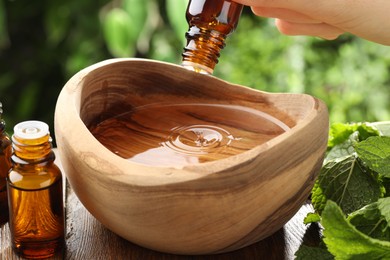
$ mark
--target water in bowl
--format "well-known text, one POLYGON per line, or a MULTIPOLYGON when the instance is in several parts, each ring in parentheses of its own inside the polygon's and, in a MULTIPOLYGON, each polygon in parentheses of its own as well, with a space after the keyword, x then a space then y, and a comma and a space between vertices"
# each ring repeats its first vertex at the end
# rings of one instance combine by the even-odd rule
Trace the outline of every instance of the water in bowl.
POLYGON ((133 110, 101 122, 90 129, 92 134, 107 148, 119 156, 134 162, 154 166, 169 166, 174 167, 190 165, 208 162, 225 158, 244 152, 264 143, 288 130, 290 128, 282 122, 268 114, 255 109, 236 105, 222 104, 185 103, 187 104, 155 104, 138 107, 133 110))

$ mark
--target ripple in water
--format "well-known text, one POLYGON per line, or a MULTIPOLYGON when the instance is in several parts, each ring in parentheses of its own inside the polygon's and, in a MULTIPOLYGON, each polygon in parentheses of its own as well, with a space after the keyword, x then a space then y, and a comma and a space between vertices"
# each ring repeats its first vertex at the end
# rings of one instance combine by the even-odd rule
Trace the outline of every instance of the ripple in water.
POLYGON ((162 145, 180 153, 189 154, 205 154, 209 153, 213 150, 225 147, 230 145, 233 140, 239 140, 239 138, 236 138, 223 128, 215 126, 209 125, 194 125, 192 126, 185 126, 174 128, 169 136, 166 141, 162 143, 162 145))
POLYGON ((149 165, 178 167, 208 162, 225 158, 247 151, 283 133, 289 129, 284 123, 266 113, 250 108, 235 105, 203 104, 185 104, 165 105, 157 104, 140 107, 132 111, 104 121, 90 129, 93 135, 104 145, 113 152, 122 157, 134 162, 149 165))

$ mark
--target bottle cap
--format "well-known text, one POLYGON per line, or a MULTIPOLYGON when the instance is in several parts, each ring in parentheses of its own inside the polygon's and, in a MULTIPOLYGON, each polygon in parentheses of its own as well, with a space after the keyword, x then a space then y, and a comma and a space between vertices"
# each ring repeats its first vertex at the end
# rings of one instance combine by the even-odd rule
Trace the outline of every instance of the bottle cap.
POLYGON ((28 139, 35 139, 40 138, 46 136, 49 132, 49 128, 47 124, 43 122, 39 121, 25 121, 15 125, 14 130, 14 136, 19 138, 28 139))

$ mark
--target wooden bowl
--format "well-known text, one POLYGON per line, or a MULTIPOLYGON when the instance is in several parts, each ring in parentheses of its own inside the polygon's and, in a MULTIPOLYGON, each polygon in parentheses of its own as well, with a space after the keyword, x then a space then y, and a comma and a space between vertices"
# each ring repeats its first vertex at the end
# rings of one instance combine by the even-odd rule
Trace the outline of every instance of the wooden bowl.
MULTIPOLYGON (((322 164, 328 136, 328 120, 327 107, 319 100, 306 94, 272 94, 229 83, 207 75, 198 74, 168 63, 139 59, 113 59, 96 64, 79 72, 66 83, 59 97, 55 113, 55 134, 61 161, 71 186, 82 203, 95 218, 118 235, 136 244, 159 251, 178 254, 213 254, 239 249, 269 236, 282 227, 297 211, 307 198, 322 164), (171 104, 195 102, 213 104, 224 104, 241 106, 267 113, 290 128, 276 135, 266 142, 255 146, 247 151, 218 160, 181 166, 154 166, 130 161, 117 155, 97 140, 90 130, 98 123, 117 116, 137 107, 158 103, 171 104)), ((257 126, 253 125, 273 134, 266 124, 257 126)))

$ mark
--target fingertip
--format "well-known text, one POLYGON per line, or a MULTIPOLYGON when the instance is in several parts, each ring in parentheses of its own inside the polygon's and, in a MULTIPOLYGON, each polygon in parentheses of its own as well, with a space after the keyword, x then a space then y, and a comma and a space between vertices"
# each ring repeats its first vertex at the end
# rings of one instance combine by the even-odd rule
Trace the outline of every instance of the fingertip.
POLYGON ((275 20, 275 24, 277 28, 282 34, 289 35, 296 35, 292 32, 294 32, 294 28, 293 24, 284 20, 283 20, 276 18, 275 20))
POLYGON ((255 7, 253 6, 252 5, 251 10, 255 15, 264 17, 268 15, 267 14, 264 10, 264 8, 259 7, 255 7))
POLYGON ((278 29, 282 34, 291 36, 300 35, 314 36, 322 38, 328 40, 334 40, 336 39, 345 32, 337 28, 324 23, 320 24, 306 24, 294 23, 290 22, 280 19, 275 19, 275 24, 278 29))

